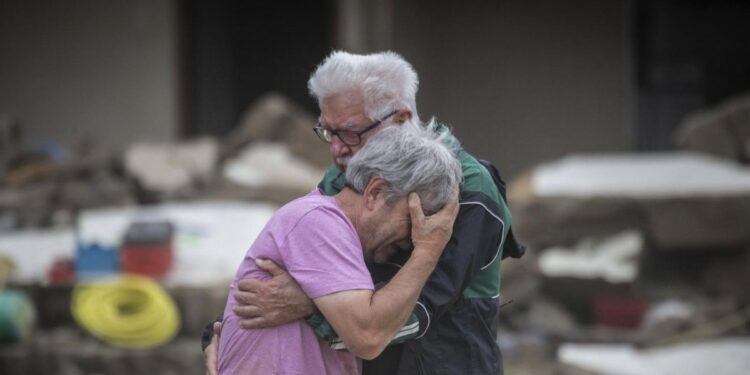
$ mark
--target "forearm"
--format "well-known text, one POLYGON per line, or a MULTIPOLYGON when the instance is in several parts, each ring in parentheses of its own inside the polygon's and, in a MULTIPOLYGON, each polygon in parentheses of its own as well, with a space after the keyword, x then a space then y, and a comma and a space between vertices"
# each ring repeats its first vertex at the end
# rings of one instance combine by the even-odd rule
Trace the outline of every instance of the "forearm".
POLYGON ((414 248, 408 261, 386 286, 374 293, 370 290, 350 290, 319 297, 313 301, 339 334, 350 351, 361 358, 370 359, 380 354, 390 340, 399 330, 410 314, 421 290, 434 268, 452 232, 452 228, 458 209, 457 192, 454 192, 453 199, 437 213, 428 217, 424 216, 419 198, 416 193, 410 193, 408 201, 411 221, 411 238, 414 248))
POLYGON ((425 256, 419 256, 416 250, 414 256, 410 258, 403 267, 386 286, 374 293, 371 300, 370 311, 371 316, 369 322, 371 333, 379 337, 378 343, 384 347, 399 330, 411 314, 417 301, 421 290, 437 263, 437 259, 425 256))
POLYGON ((410 259, 386 286, 374 293, 370 293, 359 303, 350 304, 351 308, 344 313, 338 312, 333 316, 320 305, 322 311, 337 332, 348 349, 358 356, 367 359, 374 358, 382 351, 401 328, 411 314, 422 287, 432 271, 437 261, 436 257, 423 255, 416 249, 414 254, 410 259))

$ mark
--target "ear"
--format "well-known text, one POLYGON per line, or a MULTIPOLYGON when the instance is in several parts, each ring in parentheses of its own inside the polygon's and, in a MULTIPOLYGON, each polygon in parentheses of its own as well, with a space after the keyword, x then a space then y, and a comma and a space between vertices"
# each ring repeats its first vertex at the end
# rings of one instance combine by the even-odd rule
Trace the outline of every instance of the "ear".
POLYGON ((407 109, 403 109, 394 115, 394 122, 400 125, 409 120, 412 118, 412 112, 407 109))
POLYGON ((374 210, 380 205, 385 203, 385 191, 388 186, 387 182, 380 177, 373 177, 365 188, 363 194, 365 207, 369 210, 374 210))

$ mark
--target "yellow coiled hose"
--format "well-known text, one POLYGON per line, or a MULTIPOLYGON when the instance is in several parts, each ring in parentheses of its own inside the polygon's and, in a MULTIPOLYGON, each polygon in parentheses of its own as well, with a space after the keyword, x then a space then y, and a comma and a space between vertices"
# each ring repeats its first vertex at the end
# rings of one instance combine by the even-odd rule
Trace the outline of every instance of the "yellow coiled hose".
POLYGON ((110 279, 80 283, 74 288, 71 305, 72 313, 77 323, 102 340, 116 346, 127 348, 140 349, 152 348, 167 343, 177 334, 180 324, 178 311, 172 299, 158 283, 147 277, 132 275, 127 275, 110 279))

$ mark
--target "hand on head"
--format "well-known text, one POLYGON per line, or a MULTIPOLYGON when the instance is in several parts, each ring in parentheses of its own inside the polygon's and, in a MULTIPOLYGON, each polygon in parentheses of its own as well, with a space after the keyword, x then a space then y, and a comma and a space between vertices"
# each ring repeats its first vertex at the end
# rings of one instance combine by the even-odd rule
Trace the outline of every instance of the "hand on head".
POLYGON ((414 246, 414 252, 419 251, 434 256, 436 260, 441 254, 443 249, 451 237, 454 222, 459 210, 458 195, 458 190, 455 188, 451 200, 444 207, 434 214, 429 216, 425 216, 421 203, 421 199, 417 193, 410 193, 408 201, 412 225, 412 230, 411 239, 414 246))

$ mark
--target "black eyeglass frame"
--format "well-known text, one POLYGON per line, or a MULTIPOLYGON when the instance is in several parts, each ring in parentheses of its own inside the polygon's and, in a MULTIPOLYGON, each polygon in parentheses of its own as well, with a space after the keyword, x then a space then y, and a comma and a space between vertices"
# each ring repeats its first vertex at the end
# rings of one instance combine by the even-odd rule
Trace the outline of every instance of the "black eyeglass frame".
POLYGON ((331 130, 324 128, 320 121, 313 127, 313 130, 320 140, 326 143, 331 143, 333 136, 337 136, 341 141, 343 143, 348 146, 356 146, 361 144, 361 135, 375 128, 380 125, 389 118, 399 112, 399 110, 395 110, 386 115, 365 128, 358 132, 347 130, 331 130), (357 139, 356 143, 349 143, 343 139, 340 133, 346 133, 356 135, 357 139), (329 133, 329 136, 326 136, 325 132, 329 133))

